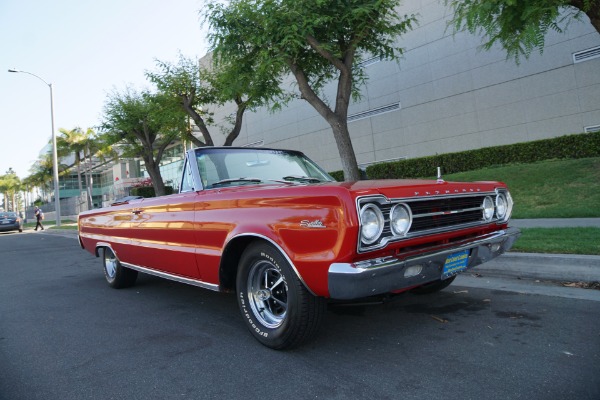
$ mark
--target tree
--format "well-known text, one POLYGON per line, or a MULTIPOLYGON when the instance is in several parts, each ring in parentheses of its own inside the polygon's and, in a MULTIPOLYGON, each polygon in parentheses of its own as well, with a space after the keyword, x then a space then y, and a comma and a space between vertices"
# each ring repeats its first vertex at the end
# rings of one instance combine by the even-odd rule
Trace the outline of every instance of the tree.
POLYGON ((470 32, 483 34, 484 38, 483 48, 488 51, 494 44, 499 43, 507 53, 507 58, 513 58, 518 64, 522 56, 528 58, 532 51, 537 48, 542 53, 546 34, 550 29, 562 33, 572 21, 582 19, 584 14, 588 16, 595 29, 600 33, 600 0, 452 0, 446 0, 453 10, 454 14, 450 24, 458 31, 465 30, 470 32))
POLYGON ((228 102, 234 102, 237 107, 231 128, 226 136, 224 146, 231 146, 240 133, 244 112, 249 109, 254 109, 280 93, 278 82, 271 76, 262 76, 259 71, 246 64, 238 63, 239 55, 233 60, 203 67, 195 60, 186 57, 180 54, 177 64, 156 60, 158 70, 154 72, 146 71, 147 78, 156 85, 158 89, 168 95, 173 95, 177 103, 182 109, 194 122, 200 130, 203 140, 199 140, 189 132, 188 138, 198 147, 215 145, 208 127, 212 122, 212 114, 205 109, 210 105, 215 106, 221 106, 228 102))
POLYGON ((18 208, 17 203, 17 194, 20 189, 21 182, 15 171, 11 168, 9 168, 5 175, 0 175, 0 193, 2 193, 4 197, 4 206, 7 211, 17 211, 18 208))
MULTIPOLYGON (((208 5, 205 12, 205 19, 210 26, 209 41, 217 64, 237 61, 239 68, 254 69, 262 76, 269 76, 281 84, 284 77, 291 73, 297 84, 301 98, 307 101, 330 125, 338 148, 346 180, 359 180, 360 175, 346 120, 351 99, 357 99, 360 95, 358 87, 366 81, 366 74, 357 65, 367 54, 395 60, 403 51, 395 44, 398 37, 411 29, 416 22, 415 16, 399 15, 396 10, 401 0, 348 0, 344 1, 326 0, 233 0, 225 4, 215 2, 208 5), (334 103, 330 105, 324 92, 325 84, 338 80, 334 103)), ((291 97, 280 96, 273 108, 282 107, 291 97)))
MULTIPOLYGON (((83 192, 81 174, 81 165, 86 159, 91 162, 92 158, 97 154, 104 154, 101 150, 102 144, 93 129, 89 128, 84 131, 81 128, 77 127, 71 130, 60 128, 61 135, 57 137, 57 148, 59 157, 65 157, 73 154, 75 158, 75 162, 78 178, 78 185, 79 193, 83 192)), ((88 203, 88 209, 92 209, 92 185, 91 168, 85 168, 85 173, 86 185, 88 193, 87 199, 88 203)))
POLYGON ((163 94, 152 93, 148 91, 137 92, 131 89, 127 89, 122 92, 114 92, 105 102, 102 126, 103 131, 102 136, 106 143, 118 145, 124 157, 142 157, 157 196, 165 195, 165 188, 160 169, 160 162, 167 147, 185 131, 185 124, 184 115, 178 109, 174 109, 172 100, 163 94))
MULTIPOLYGON (((30 175, 24 179, 33 187, 37 187, 41 188, 44 194, 50 191, 53 181, 53 160, 51 154, 47 153, 39 158, 33 165, 30 170, 30 175)), ((64 165, 59 165, 59 172, 62 166, 64 170, 64 165)))

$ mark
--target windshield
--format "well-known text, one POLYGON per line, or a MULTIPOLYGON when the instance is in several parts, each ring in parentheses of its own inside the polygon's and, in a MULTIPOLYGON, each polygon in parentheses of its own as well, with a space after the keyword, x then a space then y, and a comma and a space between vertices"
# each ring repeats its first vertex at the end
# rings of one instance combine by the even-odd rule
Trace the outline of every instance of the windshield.
POLYGON ((333 181, 331 177, 314 163, 299 152, 278 150, 249 148, 245 149, 234 148, 228 149, 202 148, 196 150, 196 156, 202 183, 205 188, 210 188, 233 185, 281 182, 292 184, 302 184, 333 181))

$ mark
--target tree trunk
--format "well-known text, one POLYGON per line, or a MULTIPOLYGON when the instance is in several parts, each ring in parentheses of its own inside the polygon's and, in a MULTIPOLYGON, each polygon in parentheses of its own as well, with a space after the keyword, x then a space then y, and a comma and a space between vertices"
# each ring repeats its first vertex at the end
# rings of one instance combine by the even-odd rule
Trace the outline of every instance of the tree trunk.
POLYGON ((92 167, 91 162, 92 164, 91 156, 88 148, 87 151, 84 151, 84 158, 85 160, 88 156, 90 165, 84 172, 86 181, 87 193, 88 210, 93 210, 93 180, 91 176, 92 174, 92 167))
POLYGON ((242 124, 244 112, 245 112, 246 106, 240 99, 236 99, 236 103, 238 107, 236 113, 236 117, 234 126, 230 132, 227 136, 225 141, 224 146, 232 146, 234 141, 239 135, 241 131, 242 124))
POLYGON ((599 34, 600 32, 600 4, 598 4, 596 8, 593 8, 587 11, 586 13, 590 19, 591 22, 594 27, 599 34))
POLYGON ((204 143, 198 139, 190 133, 189 137, 192 142, 198 147, 209 146, 214 146, 214 143, 206 125, 203 119, 199 113, 193 108, 191 104, 191 100, 184 96, 182 96, 181 103, 184 110, 193 120, 196 125, 200 130, 202 134, 204 139, 204 143))
POLYGON ((342 121, 330 123, 336 143, 342 164, 345 181, 357 181, 361 179, 361 174, 357 164, 356 158, 346 121, 342 121))
POLYGON ((290 61, 288 65, 296 79, 298 86, 303 98, 328 122, 332 129, 342 164, 345 181, 357 181, 361 179, 361 175, 357 163, 347 124, 347 114, 351 89, 352 76, 347 72, 341 74, 338 83, 338 89, 336 97, 336 108, 334 113, 317 95, 312 89, 304 72, 299 66, 290 61))
POLYGON ((81 158, 78 150, 76 153, 76 162, 77 172, 78 182, 79 195, 80 197, 82 191, 82 187, 81 166, 80 168, 81 162, 81 158))
POLYGON ((165 188, 160 171, 160 165, 154 162, 154 160, 148 157, 144 157, 145 166, 147 171, 150 176, 155 193, 156 197, 165 195, 165 188))
POLYGON ((589 3, 585 0, 571 0, 566 3, 569 5, 576 8, 588 16, 592 25, 599 34, 600 32, 600 0, 593 0, 589 1, 589 3))

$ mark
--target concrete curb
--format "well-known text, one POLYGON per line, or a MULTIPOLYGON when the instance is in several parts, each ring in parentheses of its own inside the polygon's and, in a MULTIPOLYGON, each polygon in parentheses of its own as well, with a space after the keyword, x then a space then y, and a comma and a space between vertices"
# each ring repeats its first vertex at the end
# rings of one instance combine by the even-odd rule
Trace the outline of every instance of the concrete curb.
POLYGON ((600 256, 586 255, 519 253, 509 252, 495 259, 481 265, 471 271, 492 276, 506 276, 545 280, 594 282, 600 280, 600 256))

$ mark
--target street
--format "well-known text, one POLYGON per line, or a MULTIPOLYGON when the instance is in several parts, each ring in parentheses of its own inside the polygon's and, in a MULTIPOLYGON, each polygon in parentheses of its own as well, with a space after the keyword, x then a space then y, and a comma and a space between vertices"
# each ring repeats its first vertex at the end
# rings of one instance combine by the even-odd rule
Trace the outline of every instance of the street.
POLYGON ((105 283, 100 260, 79 248, 75 231, 64 233, 28 232, 0 234, 0 400, 137 399, 469 399, 557 399, 600 400, 600 290, 563 288, 584 296, 547 295, 538 282, 519 282, 520 287, 535 286, 535 295, 496 286, 485 287, 496 278, 469 278, 469 285, 461 286, 459 280, 440 293, 422 296, 407 294, 381 305, 330 306, 318 340, 294 351, 280 352, 263 347, 246 330, 233 295, 218 293, 141 274, 135 287, 115 291, 105 283))

